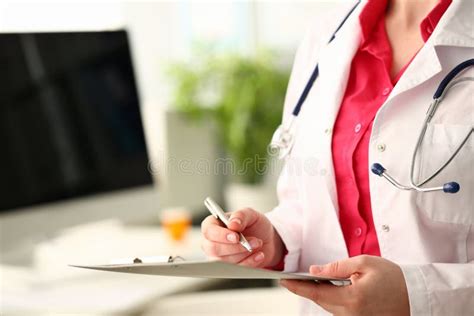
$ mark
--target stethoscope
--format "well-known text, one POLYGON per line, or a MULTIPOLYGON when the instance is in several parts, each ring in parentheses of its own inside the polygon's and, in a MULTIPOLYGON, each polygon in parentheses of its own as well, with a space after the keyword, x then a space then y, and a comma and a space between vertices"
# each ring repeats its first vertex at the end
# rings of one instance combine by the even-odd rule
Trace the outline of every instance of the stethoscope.
MULTIPOLYGON (((451 70, 440 83, 433 97, 432 102, 429 107, 411 159, 410 172, 410 184, 404 186, 387 173, 386 169, 379 163, 374 163, 371 167, 371 172, 384 178, 397 188, 403 190, 415 190, 419 192, 423 192, 442 191, 446 193, 455 193, 459 191, 460 185, 456 182, 447 182, 443 186, 422 188, 422 186, 430 181, 449 165, 464 146, 474 131, 474 127, 469 131, 453 153, 435 172, 420 183, 416 183, 414 179, 415 168, 415 164, 418 153, 424 139, 428 125, 439 107, 441 102, 452 87, 460 83, 468 81, 474 81, 474 77, 464 77, 456 79, 459 74, 468 68, 474 66, 474 59, 470 59, 461 63, 451 70)), ((307 97, 311 89, 319 75, 319 64, 316 65, 296 105, 293 110, 290 118, 286 124, 281 124, 274 133, 269 146, 269 152, 277 155, 279 159, 283 159, 289 156, 295 140, 296 126, 296 120, 307 97)), ((345 17, 331 37, 328 43, 329 45, 335 38, 337 33, 360 3, 362 1, 358 1, 345 17)))

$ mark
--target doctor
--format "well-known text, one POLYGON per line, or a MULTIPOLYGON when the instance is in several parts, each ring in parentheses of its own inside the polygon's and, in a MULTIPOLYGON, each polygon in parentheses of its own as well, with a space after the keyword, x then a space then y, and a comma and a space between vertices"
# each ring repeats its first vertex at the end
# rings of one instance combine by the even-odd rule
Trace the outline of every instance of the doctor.
MULTIPOLYGON (((450 181, 457 181, 462 188, 455 194, 399 190, 383 179, 369 172, 369 165, 379 161, 401 182, 408 183, 411 155, 433 94, 443 77, 460 62, 474 57, 474 2, 470 0, 364 0, 350 15, 331 43, 327 44, 329 38, 352 7, 323 21, 307 35, 297 53, 287 94, 283 121, 287 122, 315 66, 319 61, 319 77, 312 87, 298 116, 295 142, 280 178, 278 186, 279 205, 266 216, 250 208, 232 212, 229 229, 222 227, 211 215, 202 222, 203 249, 211 257, 238 264, 291 271, 307 271, 316 275, 352 279, 352 285, 339 287, 302 281, 284 281, 281 285, 303 298, 301 315, 335 314, 341 315, 472 315, 474 308, 474 143, 472 136, 450 164, 428 184, 437 186, 450 181), (239 243, 237 232, 242 232, 255 249, 250 255, 239 243)), ((434 172, 452 153, 464 135, 472 129, 474 120, 474 91, 472 83, 466 82, 451 89, 429 125, 417 159, 415 177, 419 182, 434 172)), ((473 76, 474 71, 470 68, 461 75, 473 76)))

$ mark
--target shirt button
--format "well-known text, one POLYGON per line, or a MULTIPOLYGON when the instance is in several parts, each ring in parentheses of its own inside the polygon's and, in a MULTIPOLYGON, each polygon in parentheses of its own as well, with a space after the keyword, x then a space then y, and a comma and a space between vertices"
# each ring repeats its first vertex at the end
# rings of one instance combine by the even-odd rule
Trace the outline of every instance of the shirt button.
POLYGON ((361 129, 362 125, 360 123, 356 125, 354 129, 354 130, 357 134, 361 129))
POLYGON ((357 227, 354 232, 354 233, 356 237, 360 237, 362 234, 362 229, 359 227, 357 227))
POLYGON ((426 29, 426 31, 428 34, 432 34, 433 30, 434 29, 430 26, 432 25, 428 25, 426 29))
POLYGON ((390 93, 391 89, 391 88, 388 87, 386 88, 382 91, 382 95, 385 96, 386 96, 390 93))
POLYGON ((332 130, 331 128, 330 128, 326 128, 324 132, 326 132, 324 133, 328 135, 331 134, 332 130))
POLYGON ((385 232, 389 232, 390 230, 390 229, 389 225, 382 225, 382 230, 385 232))
POLYGON ((377 145, 377 150, 380 152, 384 152, 386 148, 386 145, 382 143, 381 143, 377 145))

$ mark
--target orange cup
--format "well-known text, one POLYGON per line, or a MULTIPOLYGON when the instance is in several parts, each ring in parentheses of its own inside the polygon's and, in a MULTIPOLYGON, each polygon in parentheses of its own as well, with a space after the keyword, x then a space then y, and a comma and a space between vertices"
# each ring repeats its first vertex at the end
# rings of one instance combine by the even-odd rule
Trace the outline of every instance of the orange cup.
POLYGON ((191 226, 191 217, 190 212, 186 210, 181 208, 177 209, 169 209, 161 211, 161 224, 164 230, 165 230, 172 240, 177 241, 183 240, 189 230, 191 226))

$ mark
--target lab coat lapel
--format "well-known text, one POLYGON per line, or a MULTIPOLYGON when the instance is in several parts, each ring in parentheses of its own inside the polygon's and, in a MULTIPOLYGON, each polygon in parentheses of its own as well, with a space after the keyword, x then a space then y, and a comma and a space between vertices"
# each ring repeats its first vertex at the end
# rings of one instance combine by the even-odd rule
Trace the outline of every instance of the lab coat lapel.
POLYGON ((319 63, 320 75, 320 91, 323 95, 322 101, 325 102, 320 106, 324 107, 325 118, 331 122, 334 123, 345 91, 353 57, 357 51, 360 43, 361 35, 358 17, 359 12, 354 12, 333 41, 322 50, 319 63))
POLYGON ((426 43, 410 64, 394 88, 388 99, 386 100, 386 104, 398 95, 415 87, 427 81, 434 76, 439 73, 442 69, 441 65, 434 46, 430 43, 426 43))
MULTIPOLYGON (((360 13, 365 3, 361 3, 338 33, 333 41, 322 50, 319 63, 320 73, 320 85, 318 91, 319 94, 317 107, 322 107, 317 113, 321 113, 322 120, 326 126, 333 127, 345 91, 353 57, 357 51, 360 43, 361 35, 359 20, 360 13)), ((324 155, 321 158, 321 162, 326 173, 326 188, 335 210, 337 213, 337 195, 331 148, 331 137, 328 137, 323 151, 324 155)))
MULTIPOLYGON (((439 22, 437 27, 432 35, 412 61, 395 87, 388 99, 386 103, 398 95, 413 88, 422 84, 441 72, 443 68, 436 51, 436 46, 470 47, 474 47, 474 39, 472 35, 473 26, 472 19, 472 11, 473 7, 472 0, 454 0, 439 22)), ((458 63, 463 61, 459 59, 458 63)))
POLYGON ((474 2, 471 0, 454 0, 443 16, 431 37, 434 46, 441 46, 474 47, 473 18, 472 16, 474 8, 474 2))

